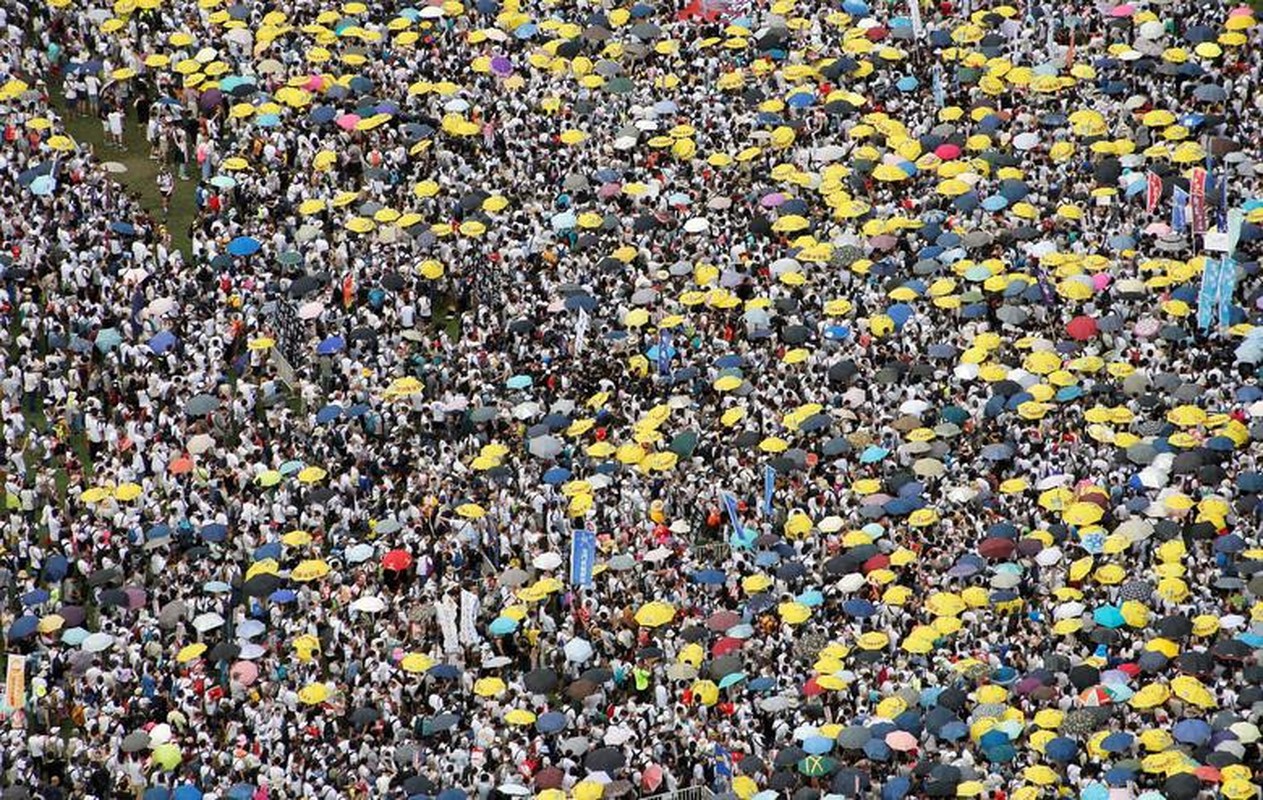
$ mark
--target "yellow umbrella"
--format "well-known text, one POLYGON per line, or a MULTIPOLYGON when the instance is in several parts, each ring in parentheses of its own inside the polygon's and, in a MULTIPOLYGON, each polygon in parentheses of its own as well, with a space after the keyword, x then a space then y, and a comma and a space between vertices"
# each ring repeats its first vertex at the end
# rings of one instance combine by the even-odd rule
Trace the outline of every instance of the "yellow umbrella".
POLYGON ((717 391, 726 392, 734 390, 742 385, 742 379, 733 375, 727 375, 718 379, 714 382, 713 386, 717 391))
POLYGON ((661 626, 671 622, 675 615, 674 607, 664 602, 654 601, 643 605, 635 614, 635 620, 639 625, 652 628, 661 626))
POLYGON ((513 709, 506 714, 504 718, 507 723, 516 726, 525 726, 533 724, 536 720, 536 715, 531 711, 524 709, 513 709))
POLYGON ((300 483, 311 484, 324 479, 327 475, 327 471, 318 466, 309 466, 302 469, 297 475, 297 479, 300 483))
POLYGON ((1180 675, 1171 680, 1171 688, 1176 696, 1201 708, 1216 708, 1218 704, 1213 695, 1202 683, 1192 676, 1180 675))
POLYGON ((706 706, 712 706, 716 704, 719 694, 718 686, 713 682, 709 680, 702 680, 694 683, 691 688, 693 692, 701 703, 706 706))
POLYGON ((328 562, 322 559, 309 559, 301 562, 291 571, 291 579, 300 582, 306 582, 319 579, 329 574, 332 569, 328 562))
POLYGON ((507 687, 504 681, 497 677, 489 677, 479 679, 474 683, 473 690, 475 695, 486 698, 496 696, 503 693, 507 687))
POLYGON ((486 510, 481 506, 475 503, 466 503, 457 507, 455 510, 458 515, 464 518, 471 519, 480 519, 486 516, 486 510))
POLYGON ((1063 519, 1066 523, 1080 527, 1095 524, 1105 515, 1103 509, 1095 503, 1081 502, 1075 502, 1063 512, 1063 519))
POLYGON ((284 545, 291 547, 301 547, 310 544, 312 540, 311 534, 302 530, 296 529, 288 532, 283 535, 281 540, 284 545))
POLYGON ((1164 684, 1152 683, 1143 687, 1130 698, 1129 702, 1135 709, 1149 709, 1165 703, 1171 696, 1170 689, 1164 684))
POLYGON ((572 790, 572 800, 599 800, 603 796, 604 788, 604 784, 590 780, 585 780, 576 784, 572 790))
POLYGON ((888 646, 889 642, 889 638, 885 633, 877 631, 869 631, 858 637, 857 643, 860 648, 866 650, 879 650, 888 646))
POLYGON ((782 620, 789 624, 794 625, 803 624, 811 615, 811 611, 809 607, 801 603, 795 602, 785 602, 778 605, 778 613, 782 620))
POLYGON ((1023 772, 1024 778, 1039 786, 1048 786, 1057 782, 1059 777, 1057 773, 1046 765, 1040 764, 1027 767, 1023 772))
POLYGON ((114 491, 114 497, 119 500, 125 502, 137 499, 142 494, 142 489, 138 484, 131 482, 120 484, 114 491))
POLYGON ((322 683, 314 683, 306 686, 298 692, 298 697, 301 702, 307 705, 317 705, 326 701, 330 696, 330 692, 328 686, 322 683))
POLYGON ((177 663, 187 663, 198 658, 208 649, 206 644, 202 643, 194 643, 185 646, 177 653, 176 658, 177 663))
POLYGON ((424 673, 434 665, 434 661, 429 656, 419 653, 410 653, 405 655, 401 662, 401 668, 406 672, 414 674, 424 673))

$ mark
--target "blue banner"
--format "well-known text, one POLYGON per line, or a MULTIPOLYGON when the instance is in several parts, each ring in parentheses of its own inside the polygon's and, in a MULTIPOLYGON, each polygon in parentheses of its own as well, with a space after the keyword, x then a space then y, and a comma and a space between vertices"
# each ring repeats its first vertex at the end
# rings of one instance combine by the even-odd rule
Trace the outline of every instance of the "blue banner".
POLYGON ((1227 168, 1219 179, 1219 204, 1217 210, 1217 227, 1220 232, 1228 232, 1228 218, 1227 213, 1228 209, 1227 186, 1227 168))
POLYGON ((572 537, 570 557, 570 573, 572 585, 582 587, 590 586, 593 582, 596 553, 596 537, 594 532, 585 530, 575 530, 572 537))
POLYGON ((666 377, 670 372, 670 363, 672 348, 673 335, 671 329, 662 329, 659 334, 658 355, 657 359, 659 374, 666 377))
POLYGON ((1217 291, 1218 315, 1218 323, 1221 328, 1230 327, 1231 321, 1232 301, 1237 279, 1237 265, 1234 259, 1226 255, 1222 260, 1217 291))
POLYGON ((1197 313, 1198 327, 1203 330, 1209 329, 1214 322, 1219 286, 1220 260, 1207 258, 1205 268, 1199 290, 1197 313))
POLYGON ((770 465, 766 465, 764 475, 764 514, 769 517, 773 514, 773 499, 775 488, 775 481, 777 473, 776 469, 770 465))
POLYGON ((722 496, 723 502, 728 515, 735 539, 739 540, 744 537, 744 526, 741 520, 736 497, 725 492, 722 496))
POLYGON ((1189 193, 1178 186, 1173 186, 1173 201, 1171 226, 1174 231, 1179 232, 1183 232, 1187 225, 1187 205, 1189 198, 1189 193))

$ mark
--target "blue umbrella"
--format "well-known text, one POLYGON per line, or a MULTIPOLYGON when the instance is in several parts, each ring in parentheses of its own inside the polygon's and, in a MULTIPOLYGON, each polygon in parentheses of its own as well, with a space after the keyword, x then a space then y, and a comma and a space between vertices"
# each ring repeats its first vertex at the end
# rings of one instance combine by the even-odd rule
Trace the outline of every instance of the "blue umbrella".
POLYGON ((869 601, 858 598, 853 598, 845 602, 843 606, 844 612, 851 616, 861 618, 869 617, 876 613, 876 607, 869 601))
POLYGON ((251 800, 256 790, 254 785, 242 783, 234 786, 230 789, 227 795, 228 800, 251 800))
POLYGON ((1103 783, 1094 781, 1086 785, 1081 791, 1079 796, 1080 800, 1108 800, 1109 796, 1109 788, 1103 783))
POLYGON ((797 596, 796 601, 809 607, 816 607, 822 605, 824 601, 824 595, 818 590, 814 589, 810 589, 797 596))
POLYGON ((517 390, 525 389, 533 384, 533 380, 531 376, 527 375, 516 375, 509 378, 506 382, 506 388, 517 390))
POLYGON ((199 788, 189 783, 185 783, 175 789, 173 796, 173 800, 201 800, 203 793, 199 788))
POLYGON ((1120 628, 1126 623, 1120 608, 1111 605, 1099 607, 1093 611, 1093 618, 1096 623, 1105 627, 1113 629, 1120 628))
POLYGON ((766 676, 761 676, 748 682, 747 688, 756 692, 765 692, 775 688, 776 683, 774 679, 766 676))
POLYGON ((13 641, 22 640, 32 635, 37 630, 39 621, 38 617, 31 615, 25 615, 18 618, 12 623, 8 632, 8 638, 13 641))
POLYGON ((1212 727, 1203 719, 1184 719, 1177 723, 1172 730, 1172 735, 1177 741, 1188 744, 1199 745, 1209 740, 1212 733, 1212 727))
POLYGON ((48 601, 50 595, 45 589, 36 588, 22 595, 19 599, 24 606, 36 606, 48 601))
POLYGON ((316 350, 319 355, 330 355, 341 351, 345 346, 345 339, 340 336, 332 336, 319 343, 316 350))
POLYGON ((280 542, 268 542, 256 548, 252 554, 252 560, 256 562, 270 558, 280 560, 282 553, 282 546, 280 542))
POLYGON ((516 631, 518 627, 518 621, 508 617, 496 617, 489 626, 489 630, 492 635, 501 636, 507 635, 516 631))
POLYGON ((566 728, 568 721, 565 715, 560 712, 546 712, 536 719, 535 726, 538 731, 542 733, 556 733, 566 728))
POLYGON ((126 236, 135 236, 137 232, 135 228, 131 223, 120 221, 111 223, 110 230, 115 233, 126 236))
POLYGON ((286 604, 296 601, 296 593, 288 589, 280 589, 273 592, 268 599, 272 602, 279 604, 286 604))
POLYGON ((542 477, 544 483, 550 485, 558 485, 566 481, 570 478, 572 473, 568 470, 562 467, 553 467, 544 473, 542 477))
POLYGON ((1110 753, 1120 753, 1128 751, 1134 743, 1135 737, 1130 733, 1123 731, 1117 731, 1110 734, 1101 741, 1099 746, 1104 751, 1110 753))
POLYGON ((47 580, 53 582, 58 582, 64 579, 68 572, 68 561, 65 556, 58 554, 53 554, 45 563, 42 572, 42 576, 47 580))
POLYGON ((168 350, 176 343, 177 339, 175 335, 169 330, 163 330, 149 340, 148 345, 155 354, 160 355, 164 353, 168 350))
POLYGON ((1045 751, 1046 756, 1051 760, 1057 762, 1069 762, 1074 758, 1078 751, 1078 744, 1075 740, 1065 737, 1057 737, 1047 743, 1045 751))
POLYGON ((252 237, 244 236, 239 236, 230 241, 227 247, 227 252, 231 255, 240 257, 252 255, 258 252, 261 247, 260 242, 252 237))
POLYGON ((703 585, 722 585, 726 580, 726 575, 723 571, 716 569, 705 569, 693 573, 692 578, 694 582, 703 585))
POLYGON ((457 788, 447 788, 438 794, 436 800, 466 800, 467 794, 463 789, 457 788))
POLYGON ((862 453, 860 459, 861 463, 868 464, 875 463, 883 459, 889 454, 890 450, 874 445, 869 445, 862 453))
POLYGON ((745 680, 746 676, 744 672, 734 672, 726 675, 719 681, 719 688, 725 689, 735 685, 745 680))
POLYGON ((881 800, 902 800, 909 793, 911 786, 911 782, 909 778, 902 776, 898 776, 886 781, 881 788, 881 800))
POLYGON ((122 337, 118 330, 114 328, 104 328, 98 332, 95 341, 95 346, 102 352, 107 352, 121 343, 122 337))
POLYGON ((204 591, 211 594, 225 594, 230 592, 232 587, 226 582, 218 580, 214 580, 205 583, 203 586, 204 591))
POLYGON ((919 81, 915 76, 909 75, 899 79, 896 84, 896 88, 903 92, 910 92, 916 90, 919 86, 919 81))
POLYGON ((866 742, 861 748, 868 758, 879 761, 887 761, 892 757, 893 751, 882 738, 873 738, 866 742))
POLYGON ((316 417, 317 424, 325 424, 337 419, 343 412, 342 406, 335 404, 331 404, 325 406, 318 411, 316 417))
POLYGON ((39 196, 48 196, 52 194, 56 187, 56 180, 50 175, 42 175, 35 178, 31 183, 29 188, 32 194, 39 196))
POLYGON ((147 788, 143 795, 143 800, 170 800, 171 796, 171 792, 167 787, 155 786, 147 788))
POLYGON ((212 523, 202 527, 199 533, 204 540, 210 542, 222 542, 226 539, 227 529, 226 525, 219 523, 212 523))
POLYGON ((817 736, 810 736, 802 743, 802 749, 807 753, 813 755, 821 755, 830 752, 834 745, 834 740, 826 737, 815 735, 817 736))

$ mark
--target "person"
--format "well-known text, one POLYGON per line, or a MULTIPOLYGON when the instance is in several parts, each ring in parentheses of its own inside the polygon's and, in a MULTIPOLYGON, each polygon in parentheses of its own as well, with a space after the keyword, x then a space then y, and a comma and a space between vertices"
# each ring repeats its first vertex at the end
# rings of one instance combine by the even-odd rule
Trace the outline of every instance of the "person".
POLYGON ((162 208, 164 216, 169 216, 171 199, 174 191, 175 182, 171 173, 167 166, 163 165, 160 169, 156 177, 156 182, 159 193, 162 199, 162 208))

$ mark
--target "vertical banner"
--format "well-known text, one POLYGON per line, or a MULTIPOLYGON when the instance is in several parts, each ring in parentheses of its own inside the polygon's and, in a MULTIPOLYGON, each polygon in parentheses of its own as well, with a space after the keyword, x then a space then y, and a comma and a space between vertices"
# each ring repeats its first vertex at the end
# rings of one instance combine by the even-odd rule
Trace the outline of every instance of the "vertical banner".
POLYGON ((481 605, 477 593, 462 589, 461 593, 459 638, 462 644, 468 646, 476 645, 480 640, 476 625, 481 605))
POLYGON ((590 318, 588 313, 581 306, 578 310, 578 318, 575 329, 575 336, 574 351, 576 355, 582 354, 584 348, 586 336, 590 326, 590 318))
POLYGON ((1228 254, 1232 255, 1235 251, 1240 238, 1244 220, 1244 211, 1240 208, 1232 208, 1227 213, 1228 254))
POLYGON ((1207 228, 1207 219, 1206 198, 1205 194, 1207 173, 1203 167, 1193 167, 1190 180, 1191 212, 1192 231, 1196 236, 1205 232, 1207 228))
POLYGON ((777 474, 776 469, 770 465, 766 465, 764 475, 764 493, 763 500, 764 514, 771 518, 773 511, 773 500, 775 488, 775 481, 777 474))
POLYGON ((1162 190, 1162 181, 1160 176, 1150 171, 1147 175, 1147 190, 1146 199, 1147 211, 1152 214, 1156 208, 1161 198, 1162 190))
POLYGON ((1171 226, 1174 231, 1182 233, 1187 226, 1187 206, 1189 197, 1188 193, 1178 186, 1173 186, 1173 194, 1172 217, 1171 226))
POLYGON ((594 532, 585 530, 575 530, 572 537, 570 567, 571 583, 575 586, 584 587, 592 585, 596 551, 596 537, 594 532))
POLYGON ((1220 259, 1207 258, 1205 268, 1199 290, 1197 312, 1198 327, 1203 330, 1209 329, 1213 325, 1217 299, 1220 268, 1220 259))
POLYGON ((1228 200, 1227 196, 1228 170, 1225 168, 1217 184, 1218 194, 1219 196, 1216 211, 1217 229, 1221 232, 1228 233, 1228 200))
POLYGON ((1230 327, 1231 319, 1232 301, 1237 279, 1237 263, 1231 256, 1225 256, 1222 260, 1218 278, 1217 296, 1218 316, 1218 323, 1221 328, 1230 327))
POLYGON ((666 377, 670 372, 670 356, 671 344, 673 340, 673 332, 669 329, 662 329, 659 334, 659 338, 657 358, 659 374, 666 377))
POLYGON ((5 679, 5 701, 0 710, 6 713, 19 712, 25 707, 26 675, 25 676, 26 662, 25 656, 16 654, 8 654, 5 679))
POLYGON ((741 540, 744 536, 744 527, 739 513, 738 504, 736 497, 725 492, 722 496, 723 501, 733 532, 734 540, 741 540))
POLYGON ((909 0, 909 14, 915 39, 921 39, 924 29, 922 20, 920 4, 921 0, 909 0))
POLYGON ((943 108, 945 104, 945 92, 941 67, 936 63, 933 68, 932 77, 932 91, 937 107, 943 108))

